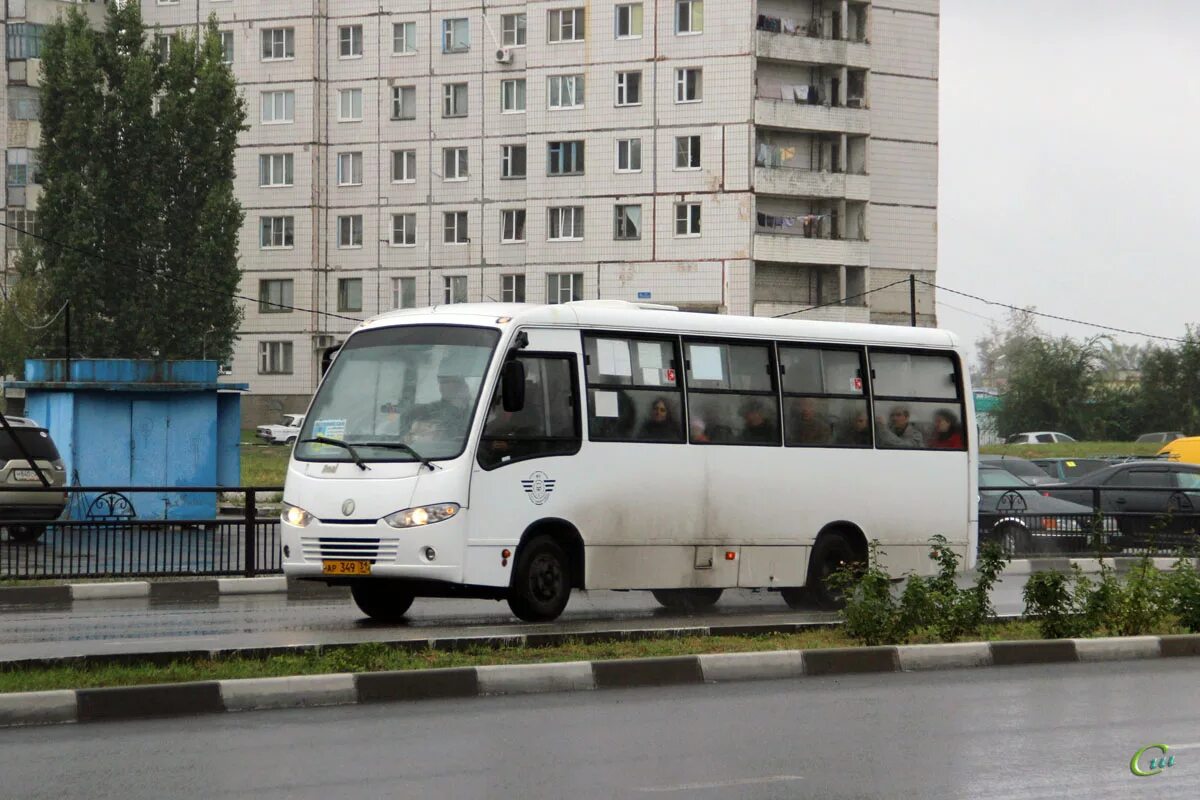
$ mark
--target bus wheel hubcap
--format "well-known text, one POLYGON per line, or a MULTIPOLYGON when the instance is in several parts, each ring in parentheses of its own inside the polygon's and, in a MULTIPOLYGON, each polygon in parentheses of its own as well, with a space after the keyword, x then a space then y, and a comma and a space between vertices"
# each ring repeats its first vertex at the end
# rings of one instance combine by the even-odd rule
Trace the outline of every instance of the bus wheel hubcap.
POLYGON ((558 564, 553 558, 545 557, 538 557, 531 566, 530 577, 533 594, 540 600, 548 600, 554 598, 558 593, 561 582, 562 574, 558 564))

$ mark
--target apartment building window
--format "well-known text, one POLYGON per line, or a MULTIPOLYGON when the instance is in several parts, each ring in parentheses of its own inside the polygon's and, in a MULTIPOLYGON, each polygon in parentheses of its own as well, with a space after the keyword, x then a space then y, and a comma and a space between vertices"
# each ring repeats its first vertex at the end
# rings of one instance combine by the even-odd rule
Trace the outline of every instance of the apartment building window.
POLYGON ((416 217, 415 213, 392 214, 392 234, 391 245, 401 247, 416 246, 416 217))
POLYGON ((20 250, 24 243, 39 234, 39 225, 36 211, 24 209, 9 209, 5 212, 9 235, 6 238, 6 250, 20 250))
POLYGON ((629 72, 617 72, 616 77, 616 93, 615 106, 632 106, 641 104, 641 84, 642 74, 639 70, 629 72))
POLYGON ((701 203, 680 203, 675 205, 675 236, 680 237, 696 237, 701 235, 701 203))
POLYGON ((290 279, 270 279, 259 281, 259 300, 258 311, 263 314, 276 313, 291 313, 293 309, 293 291, 294 281, 290 279))
POLYGON ((259 158, 260 180, 260 187, 281 187, 293 185, 293 154, 261 154, 259 158))
POLYGON ((520 243, 525 242, 526 209, 506 209, 501 211, 502 232, 501 237, 502 243, 520 243))
POLYGON ((30 23, 10 23, 7 27, 6 31, 7 51, 6 55, 9 60, 40 58, 43 33, 45 29, 45 25, 30 23))
POLYGON ((675 33, 681 35, 698 34, 703 32, 703 0, 675 0, 675 33))
POLYGON ((675 137, 676 148, 675 169, 680 170, 693 170, 701 168, 701 137, 697 135, 675 137))
POLYGON ((399 277, 392 279, 392 304, 394 308, 412 308, 416 307, 416 277, 399 277))
POLYGON ((702 68, 680 68, 675 70, 675 103, 701 102, 702 98, 702 68))
POLYGON ((525 303, 525 275, 503 275, 501 289, 501 301, 508 303, 525 303))
POLYGON ((363 306, 362 299, 362 278, 343 278, 338 280, 338 311, 346 311, 353 312, 362 311, 363 306))
POLYGON ((527 145, 504 145, 501 149, 501 179, 526 179, 527 145))
POLYGON ((443 237, 444 244, 465 244, 469 242, 468 233, 468 215, 466 211, 456 211, 454 212, 444 212, 443 237))
POLYGON ((584 75, 556 75, 548 77, 548 104, 550 109, 582 108, 584 104, 584 75))
POLYGON ((443 181, 464 181, 469 177, 468 154, 468 148, 464 147, 443 148, 443 181))
POLYGON ((392 119, 397 121, 404 120, 416 120, 416 86, 394 86, 391 91, 392 103, 392 119))
POLYGON ((583 300, 583 273, 548 273, 546 276, 547 304, 555 304, 583 300))
POLYGON ((553 43, 584 41, 585 35, 584 8, 570 8, 566 9, 553 9, 548 11, 548 42, 553 43))
POLYGON ((447 118, 458 117, 464 117, 468 115, 468 84, 464 83, 443 84, 443 117, 447 118))
POLYGON ((262 61, 290 59, 294 58, 295 52, 295 35, 294 28, 267 28, 262 31, 262 61))
POLYGON ((502 45, 512 47, 526 45, 526 13, 506 14, 501 16, 501 37, 502 45))
POLYGON ((444 303, 449 304, 464 303, 468 302, 468 295, 467 276, 443 276, 443 299, 444 303))
POLYGON ((259 374, 293 374, 293 343, 284 341, 259 341, 259 374))
POLYGON ((165 64, 169 61, 174 40, 174 35, 156 35, 155 40, 159 63, 165 64))
POLYGON ((337 154, 337 181, 339 186, 350 186, 363 185, 363 152, 348 152, 337 154))
POLYGON ((443 44, 443 53, 458 53, 470 51, 469 20, 466 18, 444 19, 442 24, 443 44))
POLYGON ((39 90, 33 87, 14 85, 8 87, 8 111, 10 120, 39 120, 41 113, 41 108, 39 90))
POLYGON ((395 183, 411 183, 416 181, 416 151, 412 149, 392 151, 391 181, 395 183))
POLYGON ((219 36, 222 49, 222 62, 226 64, 232 64, 234 60, 234 35, 232 31, 220 31, 219 36))
POLYGON ((361 248, 363 243, 363 215, 345 215, 337 217, 338 230, 337 247, 343 249, 354 249, 361 248))
POLYGON ((641 153, 641 142, 639 138, 616 140, 616 164, 615 171, 619 173, 625 173, 640 172, 642 168, 641 153))
POLYGON ((393 24, 393 55, 409 55, 417 52, 415 22, 402 22, 393 24))
POLYGON ((264 124, 294 123, 295 95, 294 90, 282 90, 280 91, 269 91, 261 93, 262 111, 261 117, 264 124))
POLYGON ((38 183, 37 168, 37 150, 22 148, 8 149, 6 156, 6 184, 10 187, 20 187, 38 183))
POLYGON ((363 91, 359 88, 339 90, 339 122, 354 122, 361 121, 363 117, 363 91))
POLYGON ((501 85, 502 101, 502 113, 524 113, 526 109, 526 79, 511 79, 502 81, 501 85))
POLYGON ((548 209, 548 241, 561 241, 582 240, 584 232, 584 208, 580 206, 572 206, 568 207, 552 207, 548 209))
POLYGON ((620 39, 641 38, 643 30, 643 3, 634 4, 620 4, 616 6, 615 33, 615 38, 620 39))
POLYGON ((265 249, 290 248, 294 246, 294 216, 271 216, 260 218, 260 248, 265 249))
POLYGON ((547 142, 547 175, 552 176, 583 175, 585 170, 584 162, 585 150, 585 143, 581 141, 567 141, 563 142, 547 142))
POLYGON ((615 205, 614 210, 614 240, 637 240, 641 238, 642 215, 642 205, 615 205))
POLYGON ((363 54, 363 26, 359 25, 339 26, 339 57, 344 59, 353 58, 361 58, 363 54))

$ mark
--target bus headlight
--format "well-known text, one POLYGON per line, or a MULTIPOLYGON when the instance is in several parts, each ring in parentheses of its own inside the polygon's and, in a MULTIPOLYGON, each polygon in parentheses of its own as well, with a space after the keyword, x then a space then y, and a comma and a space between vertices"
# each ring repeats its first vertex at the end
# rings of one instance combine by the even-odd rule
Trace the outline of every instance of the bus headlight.
POLYGON ((442 521, 451 518, 459 512, 460 506, 454 503, 444 503, 433 505, 421 506, 399 511, 384 517, 383 521, 395 528, 406 528, 422 526, 442 521))
POLYGON ((306 527, 313 521, 314 517, 308 512, 296 506, 290 504, 284 503, 281 519, 284 523, 301 528, 306 527))

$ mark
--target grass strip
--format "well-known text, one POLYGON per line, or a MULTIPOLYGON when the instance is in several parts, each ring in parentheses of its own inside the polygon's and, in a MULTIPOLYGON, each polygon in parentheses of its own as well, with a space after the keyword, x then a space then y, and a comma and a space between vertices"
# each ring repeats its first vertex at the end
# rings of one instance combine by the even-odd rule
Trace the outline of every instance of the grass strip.
MULTIPOLYGON (((717 636, 668 636, 630 641, 594 642, 571 641, 547 647, 473 647, 456 650, 423 649, 415 651, 382 643, 334 647, 297 654, 268 656, 260 658, 235 655, 213 659, 184 658, 164 665, 77 663, 66 666, 0 668, 0 693, 139 685, 212 680, 493 665, 541 663, 797 649, 819 649, 857 646, 837 628, 822 628, 797 633, 717 636)), ((994 623, 982 630, 984 640, 1039 638, 1035 624, 1019 621, 994 623)), ((911 641, 915 643, 935 642, 934 637, 917 635, 911 641)))

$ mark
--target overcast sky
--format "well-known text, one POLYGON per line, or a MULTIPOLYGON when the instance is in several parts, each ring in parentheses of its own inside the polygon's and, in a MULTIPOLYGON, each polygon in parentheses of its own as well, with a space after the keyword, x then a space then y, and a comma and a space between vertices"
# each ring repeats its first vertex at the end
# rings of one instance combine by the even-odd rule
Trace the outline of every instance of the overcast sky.
MULTIPOLYGON (((946 287, 1046 312, 1169 336, 1181 336, 1187 323, 1200 323, 1200 99, 1200 3, 1183 0, 1110 1, 1099 0, 941 0, 939 235, 938 283, 946 287)), ((1006 311, 939 291, 938 323, 972 342, 988 328, 987 316, 1003 321, 1006 311)), ((1082 336, 1096 331, 1076 325, 1042 322, 1049 332, 1082 336)))

